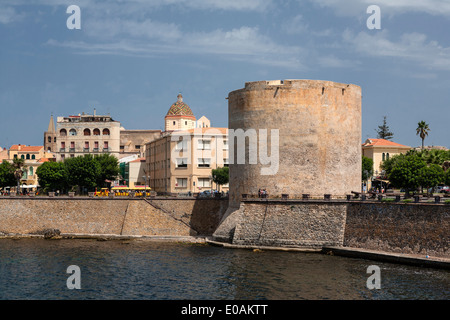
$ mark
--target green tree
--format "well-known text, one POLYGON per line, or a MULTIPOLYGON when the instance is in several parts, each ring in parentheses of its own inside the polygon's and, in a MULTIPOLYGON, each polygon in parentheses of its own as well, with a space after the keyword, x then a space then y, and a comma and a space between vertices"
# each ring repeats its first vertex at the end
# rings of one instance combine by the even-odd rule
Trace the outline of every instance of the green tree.
POLYGON ((450 170, 447 170, 445 173, 444 177, 444 181, 445 185, 450 186, 450 170))
POLYGON ((424 141, 426 136, 428 136, 428 132, 430 131, 429 125, 424 121, 420 121, 418 124, 418 126, 416 129, 416 135, 419 135, 422 140, 422 151, 424 148, 424 141))
POLYGON ((373 174, 373 159, 363 156, 362 157, 362 180, 365 181, 369 179, 373 174))
POLYGON ((420 185, 422 181, 420 180, 419 171, 423 168, 427 166, 424 160, 416 154, 412 154, 403 157, 397 160, 390 173, 388 177, 391 183, 395 186, 399 188, 405 188, 406 194, 408 196, 410 191, 416 190, 420 185))
POLYGON ((449 156, 450 154, 445 150, 441 150, 434 149, 430 150, 423 150, 417 154, 420 156, 424 159, 427 164, 436 164, 441 166, 445 163, 443 162, 450 160, 449 156))
POLYGON ((59 190, 64 191, 68 186, 67 180, 68 176, 68 173, 66 169, 65 164, 61 162, 46 162, 39 166, 36 172, 40 186, 44 188, 44 191, 54 191, 59 190))
POLYGON ((16 179, 14 173, 14 169, 13 165, 5 160, 4 159, 0 165, 0 188, 2 188, 14 185, 16 183, 16 179))
POLYGON ((444 182, 445 176, 444 171, 441 166, 440 166, 436 164, 431 164, 422 168, 418 171, 419 181, 420 186, 428 191, 428 189, 436 187, 440 183, 444 182))
POLYGON ((384 161, 380 164, 381 169, 385 171, 385 176, 388 178, 393 168, 398 161, 406 157, 406 155, 404 154, 397 154, 390 157, 384 161))
POLYGON ((380 139, 384 139, 388 140, 392 139, 394 135, 393 134, 390 130, 388 125, 387 124, 387 118, 385 115, 383 119, 383 124, 380 126, 378 126, 378 130, 374 130, 377 132, 377 138, 380 139))
POLYGON ((94 157, 95 161, 99 164, 100 168, 100 172, 97 179, 96 183, 98 188, 106 187, 109 184, 105 180, 114 181, 118 177, 120 173, 120 169, 118 160, 115 156, 108 154, 103 154, 94 157))
POLYGON ((77 186, 81 189, 84 187, 88 189, 88 191, 94 191, 101 172, 100 164, 96 161, 92 155, 86 154, 87 155, 66 159, 64 162, 67 172, 67 176, 69 185, 73 187, 77 186))
POLYGON ((17 184, 17 193, 21 192, 20 191, 20 181, 23 176, 23 174, 27 167, 25 165, 25 160, 18 157, 13 159, 13 163, 12 163, 14 170, 14 174, 17 184))
POLYGON ((214 182, 217 184, 222 186, 223 185, 229 183, 229 168, 227 167, 218 167, 220 168, 214 169, 212 171, 213 182, 214 182))

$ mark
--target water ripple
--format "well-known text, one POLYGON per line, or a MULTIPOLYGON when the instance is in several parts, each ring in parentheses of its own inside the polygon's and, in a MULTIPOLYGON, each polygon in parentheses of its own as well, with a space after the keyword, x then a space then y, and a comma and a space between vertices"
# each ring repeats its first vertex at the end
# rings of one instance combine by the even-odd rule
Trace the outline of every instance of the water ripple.
POLYGON ((31 239, 12 240, 4 239, 0 241, 0 299, 94 299, 179 300, 184 299, 207 300, 233 300, 301 300, 305 299, 342 300, 448 299, 450 295, 450 274, 447 270, 424 269, 402 265, 378 263, 371 261, 316 254, 268 251, 256 253, 248 250, 232 250, 208 246, 138 241, 53 240, 31 239), (366 289, 367 267, 372 264, 380 266, 382 287, 379 291, 366 289), (78 265, 81 270, 81 290, 69 290, 65 283, 70 274, 65 271, 69 265, 78 265))

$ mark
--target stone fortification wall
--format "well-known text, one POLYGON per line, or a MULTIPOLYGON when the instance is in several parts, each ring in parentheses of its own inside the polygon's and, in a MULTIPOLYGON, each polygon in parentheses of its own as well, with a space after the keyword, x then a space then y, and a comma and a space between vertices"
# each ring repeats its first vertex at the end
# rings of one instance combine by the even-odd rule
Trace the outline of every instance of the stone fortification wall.
POLYGON ((43 230, 48 229, 58 229, 63 233, 106 234, 120 234, 122 227, 125 215, 129 202, 125 201, 75 200, 46 200, 24 199, 0 199, 0 232, 5 233, 28 234, 38 233, 43 230))
POLYGON ((398 253, 427 255, 450 258, 449 246, 450 242, 450 205, 417 204, 353 203, 348 206, 344 239, 344 246, 398 253))
POLYGON ((0 198, 0 234, 39 234, 46 229, 59 229, 62 234, 80 234, 146 236, 184 236, 211 235, 216 228, 228 204, 228 200, 155 200, 147 202, 143 200, 121 199, 83 199, 53 198, 17 199, 0 198))
POLYGON ((450 258, 449 244, 450 236, 450 205, 388 203, 351 201, 283 201, 279 200, 259 201, 246 200, 241 203, 239 210, 234 210, 217 229, 213 236, 216 241, 229 242, 233 244, 260 246, 291 246, 311 248, 323 246, 343 246, 397 253, 426 255, 450 258))
MULTIPOLYGON (((257 194, 260 188, 266 189, 271 197, 279 197, 283 194, 289 194, 291 198, 301 198, 303 193, 321 197, 325 194, 332 194, 336 196, 344 196, 352 191, 360 191, 361 173, 361 88, 355 85, 315 80, 280 80, 276 81, 260 81, 246 83, 245 88, 231 92, 228 97, 229 109, 229 128, 233 130, 241 129, 248 134, 252 130, 256 130, 259 144, 260 129, 267 129, 267 156, 270 156, 272 146, 278 147, 279 159, 278 170, 273 174, 262 174, 261 169, 274 168, 273 164, 265 164, 258 155, 257 164, 250 164, 249 152, 262 152, 261 145, 246 147, 246 164, 239 164, 236 149, 232 160, 230 156, 230 206, 238 207, 242 194, 257 194), (271 129, 279 131, 279 145, 275 146, 276 141, 272 142, 271 129)), ((240 143, 236 140, 235 147, 240 143)))
POLYGON ((151 200, 150 202, 159 208, 172 215, 174 218, 187 224, 200 235, 212 235, 217 228, 228 207, 228 200, 204 199, 193 200, 185 199, 173 199, 171 200, 151 200))
POLYGON ((344 246, 398 253, 427 255, 450 258, 449 244, 450 236, 450 205, 388 203, 351 201, 327 201, 263 200, 243 201, 239 209, 232 212, 223 224, 218 224, 228 207, 228 200, 209 200, 155 199, 148 202, 143 200, 75 199, 16 199, 0 198, 0 234, 40 234, 47 229, 59 229, 62 234, 122 235, 127 236, 191 236, 200 235, 207 236, 213 234, 213 239, 241 245, 316 248, 323 246, 344 246))
POLYGON ((346 211, 348 206, 345 204, 318 202, 305 203, 299 202, 291 202, 287 204, 280 202, 246 202, 241 204, 241 220, 236 225, 232 241, 233 244, 246 245, 275 246, 314 248, 320 248, 326 245, 339 245, 343 244, 346 211))

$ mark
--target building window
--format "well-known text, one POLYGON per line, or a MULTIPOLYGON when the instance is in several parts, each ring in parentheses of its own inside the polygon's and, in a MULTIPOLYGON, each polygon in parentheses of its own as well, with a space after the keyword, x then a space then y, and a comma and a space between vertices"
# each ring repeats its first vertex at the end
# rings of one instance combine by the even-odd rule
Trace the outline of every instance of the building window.
POLYGON ((223 150, 228 150, 229 148, 228 140, 223 140, 223 150))
POLYGON ((187 186, 187 178, 177 178, 176 183, 176 187, 179 188, 186 188, 187 186))
POLYGON ((69 136, 76 136, 77 135, 77 131, 75 129, 71 129, 69 132, 69 136))
POLYGON ((30 158, 30 154, 27 154, 26 157, 27 160, 31 159, 30 158))
POLYGON ((48 140, 48 142, 51 143, 51 137, 49 135, 48 140))
POLYGON ((389 156, 390 156, 388 152, 386 155, 386 160, 389 160, 389 156))
POLYGON ((211 187, 210 180, 209 178, 198 178, 198 187, 206 188, 210 188, 211 187))
POLYGON ((29 169, 29 176, 33 176, 34 173, 33 172, 34 170, 32 169, 34 168, 30 166, 29 169))
POLYGON ((177 168, 187 168, 187 158, 180 158, 176 159, 177 161, 177 168))
POLYGON ((385 157, 385 153, 383 153, 382 156, 382 161, 385 161, 386 155, 385 157))
POLYGON ((186 120, 185 123, 186 126, 188 124, 186 120))
POLYGON ((64 136, 62 137, 67 136, 67 132, 66 129, 61 129, 60 132, 60 136, 64 136))
POLYGON ((201 150, 210 150, 210 145, 211 141, 210 140, 206 140, 200 139, 198 141, 198 149, 201 150))
POLYGON ((210 166, 210 159, 204 158, 199 158, 198 161, 198 167, 201 168, 209 168, 210 166))
POLYGON ((98 152, 99 147, 99 143, 100 142, 96 141, 94 143, 94 152, 98 152))
POLYGON ((225 167, 229 167, 229 163, 228 158, 224 158, 223 161, 224 168, 225 167))
POLYGON ((174 120, 173 123, 174 127, 176 124, 176 122, 174 120))
POLYGON ((25 159, 25 156, 23 155, 21 155, 21 159, 25 159))
POLYGON ((87 152, 89 151, 89 143, 90 142, 86 141, 84 147, 84 151, 87 152))
POLYGON ((178 141, 176 146, 176 150, 178 151, 187 150, 187 141, 185 140, 181 140, 183 141, 178 141))
POLYGON ((84 136, 90 136, 91 134, 91 133, 90 129, 86 128, 87 129, 84 129, 83 133, 84 131, 84 136))
POLYGON ((64 161, 65 160, 65 156, 63 153, 61 156, 61 161, 64 161))
POLYGON ((108 148, 109 150, 109 145, 107 141, 104 142, 104 148, 103 146, 104 151, 109 151, 108 148))
POLYGON ((95 136, 99 136, 100 134, 100 130, 96 128, 96 129, 93 130, 93 135, 95 136))
POLYGON ((54 143, 56 143, 56 137, 54 137, 54 143))
POLYGON ((105 128, 104 130, 103 128, 103 135, 108 135, 109 137, 110 133, 109 129, 105 128))
POLYGON ((35 160, 35 155, 32 155, 31 158, 33 160, 35 160))

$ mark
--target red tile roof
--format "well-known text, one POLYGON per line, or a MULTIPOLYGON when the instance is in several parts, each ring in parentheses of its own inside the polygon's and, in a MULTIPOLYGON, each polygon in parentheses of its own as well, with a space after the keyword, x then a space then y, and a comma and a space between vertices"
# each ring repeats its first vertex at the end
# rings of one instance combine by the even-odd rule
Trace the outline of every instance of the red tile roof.
POLYGON ((10 149, 10 151, 14 151, 29 152, 38 152, 40 151, 45 147, 41 146, 35 146, 17 145, 12 145, 10 149))
POLYGON ((365 143, 364 142, 363 147, 390 147, 407 148, 411 148, 411 147, 400 144, 384 139, 367 139, 365 143))

